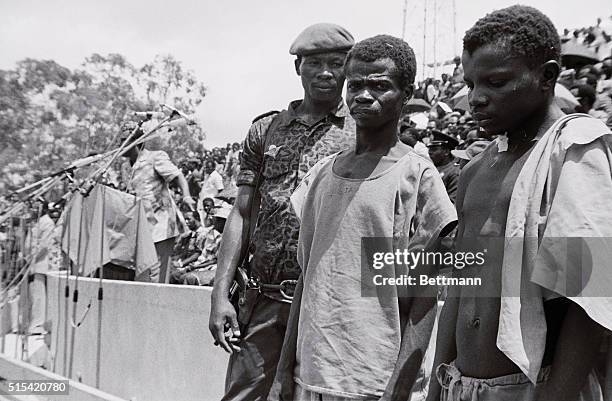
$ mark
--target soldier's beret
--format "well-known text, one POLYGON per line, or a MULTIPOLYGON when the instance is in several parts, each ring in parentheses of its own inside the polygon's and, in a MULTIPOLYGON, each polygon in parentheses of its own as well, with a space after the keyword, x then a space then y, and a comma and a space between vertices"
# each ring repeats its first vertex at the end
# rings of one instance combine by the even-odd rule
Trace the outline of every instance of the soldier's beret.
POLYGON ((319 23, 308 27, 297 36, 290 48, 289 53, 293 55, 301 56, 325 52, 338 51, 347 51, 351 49, 355 42, 353 36, 344 28, 338 25, 330 23, 319 23))

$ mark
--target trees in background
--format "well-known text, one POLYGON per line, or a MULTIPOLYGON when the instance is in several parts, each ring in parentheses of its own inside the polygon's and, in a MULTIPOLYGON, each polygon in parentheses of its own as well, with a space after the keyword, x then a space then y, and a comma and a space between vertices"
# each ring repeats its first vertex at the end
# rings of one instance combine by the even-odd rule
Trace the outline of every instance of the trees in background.
MULTIPOLYGON (((65 166, 70 162, 93 153, 100 153, 118 146, 117 139, 121 122, 130 116, 130 111, 159 110, 160 104, 167 103, 189 114, 194 113, 206 94, 206 87, 178 61, 171 56, 158 56, 151 62, 139 67, 132 65, 120 54, 110 54, 105 56, 94 54, 85 60, 81 67, 71 70, 51 60, 27 59, 20 61, 13 70, 0 70, 0 141, 3 145, 0 149, 0 193, 19 188, 65 166)), ((174 128, 170 135, 163 135, 153 141, 152 147, 162 147, 175 157, 202 150, 205 134, 198 125, 174 128)))

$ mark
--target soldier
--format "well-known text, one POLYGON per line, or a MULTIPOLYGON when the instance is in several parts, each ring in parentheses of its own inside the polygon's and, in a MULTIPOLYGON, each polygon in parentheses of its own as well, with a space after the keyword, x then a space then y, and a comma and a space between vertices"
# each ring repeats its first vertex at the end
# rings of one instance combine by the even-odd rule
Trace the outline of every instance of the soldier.
POLYGON ((455 164, 451 151, 457 147, 458 141, 453 137, 438 131, 433 131, 433 140, 427 145, 428 147, 429 155, 441 176, 451 201, 454 203, 456 195, 458 178, 461 170, 455 164))
POLYGON ((273 381, 285 333, 293 289, 300 273, 296 252, 299 229, 299 222, 290 202, 290 196, 303 177, 316 162, 353 144, 355 139, 355 124, 341 96, 345 78, 343 68, 346 55, 355 42, 346 29, 333 24, 316 24, 305 29, 291 45, 290 54, 295 55, 295 69, 304 89, 304 98, 290 103, 286 111, 267 113, 255 119, 245 139, 237 180, 238 192, 234 207, 227 221, 221 245, 212 299, 209 327, 216 342, 231 354, 227 375, 225 400, 265 400, 273 381), (248 291, 245 305, 241 306, 239 317, 228 299, 228 292, 238 265, 247 251, 251 256, 249 273, 259 288, 248 291))

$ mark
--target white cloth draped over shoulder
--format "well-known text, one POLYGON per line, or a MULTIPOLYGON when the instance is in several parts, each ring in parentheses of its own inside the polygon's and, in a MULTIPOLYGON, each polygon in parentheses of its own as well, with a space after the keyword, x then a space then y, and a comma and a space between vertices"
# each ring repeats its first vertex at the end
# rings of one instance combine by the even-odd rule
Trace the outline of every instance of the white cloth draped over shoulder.
POLYGON ((510 359, 535 383, 541 365, 546 343, 546 322, 544 312, 544 301, 557 297, 567 297, 584 309, 591 319, 608 329, 612 330, 612 244, 612 209, 609 204, 612 197, 612 133, 602 122, 583 114, 572 114, 559 119, 538 141, 520 173, 513 190, 506 229, 502 277, 502 293, 497 346, 510 359))

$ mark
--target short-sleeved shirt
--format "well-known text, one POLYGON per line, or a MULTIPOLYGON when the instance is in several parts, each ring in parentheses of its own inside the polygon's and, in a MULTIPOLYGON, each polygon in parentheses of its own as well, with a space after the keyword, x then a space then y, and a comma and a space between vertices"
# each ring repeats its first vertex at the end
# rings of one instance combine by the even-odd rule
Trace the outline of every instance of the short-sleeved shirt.
MULTIPOLYGON (((384 171, 365 179, 351 179, 340 177, 333 172, 334 156, 320 163, 303 181, 292 198, 296 209, 301 210, 301 223, 298 251, 298 259, 303 269, 304 290, 301 303, 297 343, 295 377, 300 386, 312 391, 358 399, 381 398, 394 369, 399 353, 402 337, 398 294, 393 286, 384 296, 368 277, 376 273, 364 257, 362 239, 374 237, 392 238, 394 246, 399 238, 409 251, 427 248, 438 238, 442 230, 457 219, 454 207, 447 195, 440 176, 431 162, 411 151, 384 171), (373 296, 363 296, 364 292, 373 296)), ((384 251, 394 252, 389 240, 385 246, 384 251)), ((396 274, 405 268, 395 266, 396 274)))
POLYGON ((205 229, 204 239, 202 243, 202 251, 200 256, 197 261, 197 263, 202 263, 210 261, 217 259, 218 251, 220 244, 222 235, 213 227, 208 227, 210 228, 205 229))
POLYGON ((276 284, 285 279, 298 279, 300 271, 296 256, 299 227, 299 222, 290 202, 290 196, 307 172, 322 158, 353 145, 355 140, 355 124, 345 104, 341 101, 336 109, 314 124, 310 125, 298 117, 295 111, 302 101, 290 102, 288 109, 275 116, 271 115, 255 121, 251 127, 245 141, 240 163, 240 172, 237 178, 237 185, 256 185, 257 176, 263 161, 265 160, 259 191, 261 198, 261 205, 249 250, 252 255, 251 265, 252 273, 263 282, 276 284), (277 118, 269 133, 267 127, 277 118))
POLYGON ((178 167, 171 162, 167 153, 163 151, 150 151, 142 148, 137 159, 131 169, 131 177, 128 183, 128 189, 138 196, 143 198, 148 220, 153 228, 152 236, 155 243, 180 235, 181 231, 179 227, 176 207, 169 190, 168 183, 175 179, 180 173, 178 167))
POLYGON ((199 200, 202 201, 206 198, 214 198, 224 189, 223 178, 220 173, 215 170, 213 172, 205 177, 202 183, 202 187, 199 196, 199 200))
POLYGON ((201 254, 203 247, 208 228, 200 226, 197 230, 190 232, 188 236, 184 236, 175 244, 174 251, 174 256, 178 259, 185 259, 197 253, 198 255, 201 254))

